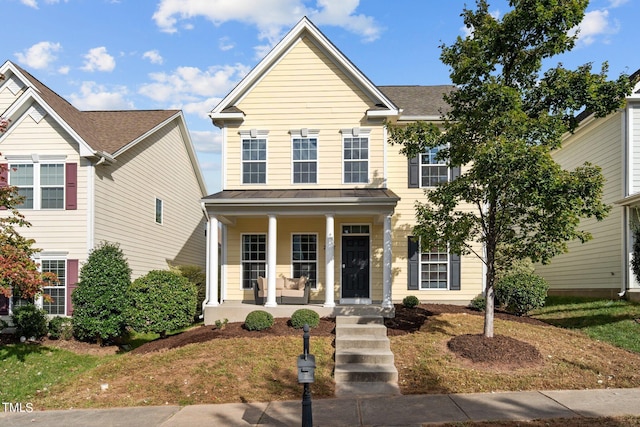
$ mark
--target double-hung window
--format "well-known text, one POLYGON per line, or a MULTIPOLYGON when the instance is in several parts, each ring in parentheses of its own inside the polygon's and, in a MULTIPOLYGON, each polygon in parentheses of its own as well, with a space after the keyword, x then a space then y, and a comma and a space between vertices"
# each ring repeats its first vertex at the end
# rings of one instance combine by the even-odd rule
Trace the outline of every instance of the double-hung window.
POLYGON ((44 287, 44 293, 48 295, 52 298, 52 302, 47 302, 46 299, 43 303, 43 308, 49 315, 66 315, 66 259, 43 259, 40 261, 41 265, 41 271, 44 273, 48 272, 56 274, 57 278, 57 282, 52 282, 44 287))
POLYGON ((252 130, 248 132, 241 132, 242 148, 242 184, 266 184, 267 154, 267 132, 252 130))
POLYGON ((19 195, 23 197, 23 202, 17 207, 21 209, 65 209, 65 163, 11 163, 9 166, 9 185, 17 186, 19 195))
POLYGON ((449 274, 448 270, 449 262, 449 255, 447 249, 441 249, 435 248, 427 252, 420 253, 420 289, 448 289, 448 280, 449 274))
POLYGON ((422 187, 433 187, 443 183, 448 182, 450 178, 449 173, 449 168, 444 159, 436 159, 436 157, 441 148, 439 146, 428 150, 424 153, 420 154, 420 180, 422 187))
POLYGON ((308 129, 304 129, 298 132, 292 130, 292 141, 293 183, 317 183, 317 161, 318 139, 317 134, 309 134, 308 129))
POLYGON ((344 183, 368 183, 369 149, 369 133, 359 129, 355 128, 353 129, 343 130, 343 179, 344 183))
POLYGON ((266 277, 266 234, 242 234, 242 289, 252 289, 254 284, 259 276, 266 277))
POLYGON ((316 289, 317 277, 317 234, 292 234, 292 274, 295 279, 303 276, 307 277, 312 288, 316 289))

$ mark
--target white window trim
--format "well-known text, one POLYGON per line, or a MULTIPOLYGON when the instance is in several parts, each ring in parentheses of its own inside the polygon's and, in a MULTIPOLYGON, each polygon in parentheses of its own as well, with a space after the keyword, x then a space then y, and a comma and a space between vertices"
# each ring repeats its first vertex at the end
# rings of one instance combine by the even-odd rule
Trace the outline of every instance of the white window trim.
POLYGON ((241 291, 246 291, 251 289, 243 287, 243 283, 244 279, 243 275, 244 271, 244 264, 245 262, 243 258, 244 242, 244 236, 256 235, 260 235, 265 236, 265 262, 264 260, 265 268, 265 274, 267 274, 268 262, 268 237, 267 233, 256 232, 256 233, 249 232, 245 233, 240 233, 240 246, 239 250, 240 254, 240 267, 239 276, 240 278, 239 283, 239 287, 241 291))
MULTIPOLYGON (((68 279, 68 261, 66 253, 58 253, 52 252, 49 254, 43 254, 37 259, 38 265, 38 269, 42 274, 42 265, 43 261, 64 261, 64 270, 65 274, 64 281, 64 286, 44 286, 43 289, 44 293, 48 293, 46 291, 48 288, 63 289, 65 301, 64 305, 63 314, 51 314, 47 313, 47 315, 52 316, 66 316, 68 302, 67 299, 69 296, 67 291, 69 286, 68 279)), ((42 295, 37 299, 36 303, 40 308, 44 309, 44 299, 42 295)))
MULTIPOLYGON (((422 264, 423 266, 422 257, 422 248, 421 241, 419 241, 418 250, 418 291, 424 291, 428 292, 439 291, 449 291, 451 286, 451 255, 448 247, 446 252, 447 256, 447 260, 446 262, 447 268, 447 281, 446 279, 447 287, 445 288, 422 288, 422 264)), ((429 252, 423 252, 426 253, 431 253, 429 252)))
MULTIPOLYGON (((66 156, 46 155, 30 154, 32 155, 11 155, 5 156, 8 166, 8 182, 11 183, 11 165, 33 165, 33 183, 31 188, 33 188, 33 208, 20 207, 19 209, 33 211, 41 210, 50 211, 60 211, 65 210, 66 204, 66 156), (62 183, 63 195, 62 208, 52 208, 42 209, 42 185, 40 184, 41 176, 41 170, 40 165, 44 164, 51 165, 51 164, 62 165, 63 178, 62 183)), ((17 184, 16 187, 21 188, 17 184)))
POLYGON ((315 185, 319 184, 320 178, 320 168, 319 147, 320 143, 319 134, 320 130, 316 129, 301 128, 299 129, 290 130, 291 140, 291 169, 291 184, 296 185, 315 185), (293 159, 293 140, 296 138, 316 138, 316 159, 312 161, 296 160, 293 159), (316 166, 316 182, 299 183, 295 182, 294 165, 296 162, 301 163, 310 163, 315 162, 316 166))
MULTIPOLYGON (((371 133, 371 128, 365 128, 356 127, 352 128, 340 129, 341 134, 342 144, 341 157, 342 169, 341 176, 342 184, 347 185, 370 184, 370 175, 371 139, 370 135, 371 133), (365 182, 345 182, 345 166, 346 160, 344 155, 345 145, 345 138, 366 138, 368 139, 368 155, 366 160, 367 166, 367 178, 365 182)), ((356 161, 364 161, 360 159, 356 161)), ((353 159, 348 161, 354 161, 353 159)))
MULTIPOLYGON (((418 167, 419 169, 418 174, 419 184, 419 188, 436 188, 436 186, 423 186, 423 166, 436 166, 441 164, 432 164, 422 165, 422 157, 429 153, 423 152, 418 155, 418 167)), ((440 165, 447 167, 447 182, 451 182, 452 178, 452 174, 451 167, 445 162, 440 165)))
MULTIPOLYGON (((269 138, 268 140, 269 130, 262 130, 252 129, 250 130, 245 130, 239 131, 240 139, 239 149, 240 151, 239 156, 240 162, 239 181, 241 185, 256 185, 263 186, 268 184, 269 170, 269 138), (244 183, 243 178, 243 166, 245 162, 243 159, 243 139, 266 139, 265 154, 265 183, 244 183)), ((252 163, 257 163, 263 161, 245 161, 252 163)))
POLYGON ((294 235, 312 235, 316 237, 316 259, 314 262, 316 266, 316 281, 315 285, 310 289, 316 290, 318 289, 319 273, 319 240, 319 236, 317 232, 292 232, 290 235, 290 244, 291 242, 290 251, 290 256, 291 260, 290 269, 290 277, 294 277, 294 268, 293 266, 294 262, 301 262, 310 263, 312 262, 300 261, 295 261, 293 258, 293 239, 294 235))

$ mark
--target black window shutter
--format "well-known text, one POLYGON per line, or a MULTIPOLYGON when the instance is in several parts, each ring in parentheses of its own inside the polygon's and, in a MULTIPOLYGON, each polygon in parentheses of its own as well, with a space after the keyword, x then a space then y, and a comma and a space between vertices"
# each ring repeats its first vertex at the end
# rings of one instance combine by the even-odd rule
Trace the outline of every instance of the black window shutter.
POLYGON ((461 170, 462 169, 458 166, 456 167, 449 168, 451 169, 451 179, 452 181, 456 179, 460 176, 461 170))
POLYGON ((420 172, 419 155, 415 157, 408 160, 408 188, 420 188, 420 172))
POLYGON ((461 267, 460 256, 456 254, 450 254, 450 283, 449 290, 460 290, 461 288, 460 280, 461 272, 461 267))
POLYGON ((408 290, 419 290, 419 242, 415 240, 412 236, 408 236, 408 290))

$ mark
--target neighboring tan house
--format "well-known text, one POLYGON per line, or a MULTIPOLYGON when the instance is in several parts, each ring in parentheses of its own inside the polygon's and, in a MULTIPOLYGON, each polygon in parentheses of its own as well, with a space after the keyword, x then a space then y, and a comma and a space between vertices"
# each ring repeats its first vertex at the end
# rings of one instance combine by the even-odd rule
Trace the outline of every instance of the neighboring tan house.
MULTIPOLYGON (((23 236, 35 239, 35 247, 40 248, 37 260, 42 270, 57 273, 60 283, 44 290, 54 298, 54 303, 44 303, 43 307, 49 314, 70 315, 72 311, 70 296, 77 283, 79 272, 90 251, 103 241, 119 244, 131 268, 133 279, 155 269, 166 269, 171 265, 195 264, 205 267, 206 223, 200 201, 207 193, 182 112, 178 110, 136 111, 79 111, 23 69, 11 62, 5 62, 0 68, 4 80, 0 81, 0 116, 10 120, 8 128, 0 136, 0 164, 5 165, 6 182, 17 187, 26 200, 19 209, 33 226, 18 230, 23 236)), ((0 314, 8 315, 11 303, 3 296, 0 302, 0 314)))
POLYGON ((475 256, 458 257, 443 251, 421 252, 411 236, 415 218, 415 200, 424 200, 424 192, 456 174, 445 165, 433 161, 435 150, 410 161, 388 142, 385 121, 404 123, 422 120, 438 123, 445 105, 442 97, 452 86, 376 86, 305 17, 274 48, 210 113, 213 123, 223 131, 223 190, 202 199, 208 218, 208 248, 215 248, 220 231, 221 251, 208 251, 208 292, 205 304, 205 324, 228 316, 223 307, 255 302, 253 287, 260 276, 266 278, 266 307, 275 313, 278 302, 274 285, 280 279, 307 276, 311 284, 310 302, 316 307, 335 308, 359 304, 388 309, 408 295, 415 295, 422 301, 465 304, 483 291, 483 265, 475 256))
MULTIPOLYGON (((603 118, 595 118, 593 114, 585 113, 579 115, 580 125, 574 134, 566 136, 562 148, 552 155, 566 169, 573 169, 587 162, 600 166, 605 179, 603 201, 612 206, 609 216, 600 222, 590 219, 581 221, 581 228, 592 233, 593 239, 583 244, 572 242, 569 246, 569 252, 555 257, 547 266, 537 266, 536 271, 550 283, 550 293, 612 298, 622 296, 634 300, 640 300, 640 286, 630 269, 633 242, 632 225, 640 225, 640 83, 637 83, 627 101, 625 107, 603 118)), ((639 71, 630 77, 634 79, 640 76, 639 71)))

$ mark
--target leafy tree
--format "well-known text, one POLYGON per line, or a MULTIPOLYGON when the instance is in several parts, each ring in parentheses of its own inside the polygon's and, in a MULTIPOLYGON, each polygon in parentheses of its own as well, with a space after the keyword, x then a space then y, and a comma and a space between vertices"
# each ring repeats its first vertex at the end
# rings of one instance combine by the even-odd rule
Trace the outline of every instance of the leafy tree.
MULTIPOLYGON (((17 209, 23 198, 19 195, 17 187, 8 185, 5 178, 6 167, 0 164, 0 206, 4 207, 4 212, 0 217, 0 293, 8 298, 14 295, 32 302, 36 296, 43 293, 43 288, 48 282, 57 280, 55 274, 49 273, 42 273, 38 271, 38 265, 31 257, 40 250, 33 247, 34 240, 23 237, 18 231, 18 227, 27 227, 31 225, 17 209)), ((50 301, 49 295, 45 295, 46 300, 50 301)))
POLYGON ((134 280, 127 292, 127 298, 129 305, 126 311, 127 324, 138 332, 145 333, 152 332, 160 334, 161 338, 165 337, 167 332, 179 329, 190 325, 193 321, 196 310, 197 292, 196 285, 192 283, 185 277, 176 272, 168 271, 154 270, 134 280))
POLYGON ((86 262, 81 268, 78 286, 72 294, 72 300, 74 308, 73 317, 74 334, 79 340, 96 341, 101 344, 105 341, 124 336, 126 324, 124 312, 127 307, 126 293, 131 281, 131 270, 125 257, 118 244, 103 242, 91 251, 86 262))
POLYGON ((447 247, 455 254, 476 254, 486 265, 486 305, 484 331, 486 337, 493 337, 494 295, 497 248, 509 259, 548 263, 552 257, 567 250, 567 241, 576 239, 584 243, 592 236, 579 228, 579 219, 587 217, 604 218, 610 209, 601 200, 604 179, 598 167, 588 162, 572 171, 563 170, 551 157, 551 151, 560 148, 564 133, 575 131, 579 123, 576 115, 586 109, 600 118, 622 106, 632 87, 629 77, 623 74, 615 81, 607 81, 608 64, 603 64, 600 73, 592 73, 590 63, 569 71, 560 64, 542 73, 543 61, 572 49, 577 37, 571 34, 584 17, 588 0, 510 0, 511 9, 501 19, 490 15, 488 1, 476 0, 476 10, 464 9, 462 15, 466 26, 473 33, 465 38, 459 37, 451 46, 441 45, 441 60, 451 68, 450 78, 457 89, 444 97, 451 108, 443 119, 442 129, 422 122, 405 127, 389 126, 391 142, 404 145, 400 151, 411 158, 429 148, 440 147, 439 158, 446 159, 451 167, 465 166, 464 173, 456 179, 426 193, 427 203, 416 203, 417 224, 413 233, 421 239, 423 248, 447 247))

